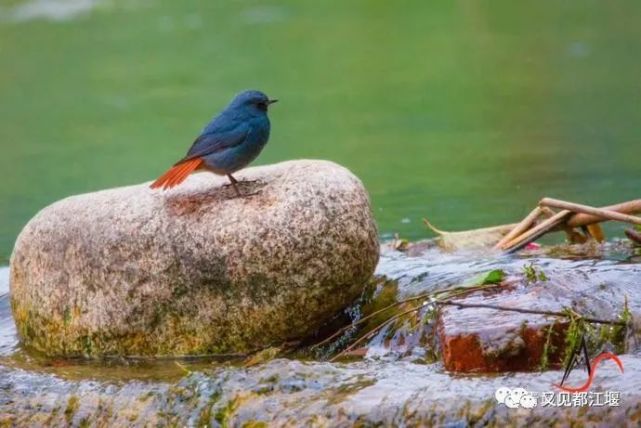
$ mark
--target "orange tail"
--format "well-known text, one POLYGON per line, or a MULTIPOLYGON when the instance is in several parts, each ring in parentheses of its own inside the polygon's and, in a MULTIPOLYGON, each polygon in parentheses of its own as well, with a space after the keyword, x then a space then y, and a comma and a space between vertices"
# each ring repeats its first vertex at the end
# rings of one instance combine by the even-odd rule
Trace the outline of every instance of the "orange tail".
POLYGON ((176 186, 185 180, 189 175, 200 167, 203 161, 201 158, 195 158, 176 165, 171 168, 156 180, 150 187, 153 189, 162 187, 165 190, 176 186))

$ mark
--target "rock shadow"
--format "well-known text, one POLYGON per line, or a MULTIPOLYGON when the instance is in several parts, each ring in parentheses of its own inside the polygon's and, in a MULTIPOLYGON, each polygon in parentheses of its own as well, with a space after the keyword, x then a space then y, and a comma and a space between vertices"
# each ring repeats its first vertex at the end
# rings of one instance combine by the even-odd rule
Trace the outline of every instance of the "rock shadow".
POLYGON ((177 193, 168 195, 165 200, 165 205, 170 215, 176 216, 197 215, 227 201, 236 200, 254 201, 261 196, 268 182, 257 180, 248 180, 242 181, 238 180, 237 186, 242 196, 238 196, 230 183, 208 188, 202 191, 186 193, 177 193))

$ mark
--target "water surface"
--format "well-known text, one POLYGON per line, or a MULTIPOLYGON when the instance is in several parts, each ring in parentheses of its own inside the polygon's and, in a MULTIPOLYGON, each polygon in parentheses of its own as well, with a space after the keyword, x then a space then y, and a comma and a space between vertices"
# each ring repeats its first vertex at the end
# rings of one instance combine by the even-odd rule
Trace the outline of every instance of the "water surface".
POLYGON ((150 180, 183 154, 204 123, 241 89, 257 87, 282 100, 272 111, 273 137, 257 163, 264 164, 295 158, 325 158, 344 164, 361 177, 371 194, 381 234, 386 237, 395 232, 412 239, 428 236, 420 221, 424 215, 443 229, 461 229, 513 221, 525 214, 544 194, 598 205, 639 197, 641 66, 641 10, 640 2, 544 1, 529 5, 506 1, 488 3, 462 2, 313 1, 294 0, 214 2, 154 0, 111 1, 9 0, 0 5, 0 195, 0 258, 6 259, 22 226, 43 206, 69 195, 150 180))

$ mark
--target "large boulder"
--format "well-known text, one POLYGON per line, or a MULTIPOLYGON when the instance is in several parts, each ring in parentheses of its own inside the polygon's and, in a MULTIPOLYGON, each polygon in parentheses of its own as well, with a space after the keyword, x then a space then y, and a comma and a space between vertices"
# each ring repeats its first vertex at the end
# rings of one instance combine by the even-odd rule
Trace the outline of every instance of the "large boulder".
POLYGON ((237 198, 225 178, 206 173, 191 176, 185 183, 170 191, 149 190, 149 183, 70 197, 43 209, 20 233, 11 260, 11 282, 12 308, 22 343, 49 355, 84 356, 121 355, 178 355, 240 353, 304 337, 358 296, 378 262, 379 244, 367 194, 361 182, 346 169, 330 162, 301 160, 247 169, 237 174, 242 192, 251 196, 237 198))

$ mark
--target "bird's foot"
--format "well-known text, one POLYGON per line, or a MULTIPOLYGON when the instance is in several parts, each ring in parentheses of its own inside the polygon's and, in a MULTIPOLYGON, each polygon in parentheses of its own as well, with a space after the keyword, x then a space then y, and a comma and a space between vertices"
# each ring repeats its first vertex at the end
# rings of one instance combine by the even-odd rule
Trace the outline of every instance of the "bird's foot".
POLYGON ((223 184, 222 187, 227 187, 234 186, 234 184, 242 185, 247 184, 251 184, 258 183, 262 182, 259 180, 244 180, 240 181, 236 181, 235 183, 230 182, 230 183, 223 184))
MULTIPOLYGON (((243 192, 238 188, 241 186, 239 186, 234 183, 228 183, 221 186, 225 189, 232 187, 234 191, 234 194, 230 199, 240 198, 253 196, 257 195, 262 192, 259 190, 249 193, 243 192)), ((250 183, 248 182, 239 182, 237 183, 241 185, 244 183, 250 183)))

